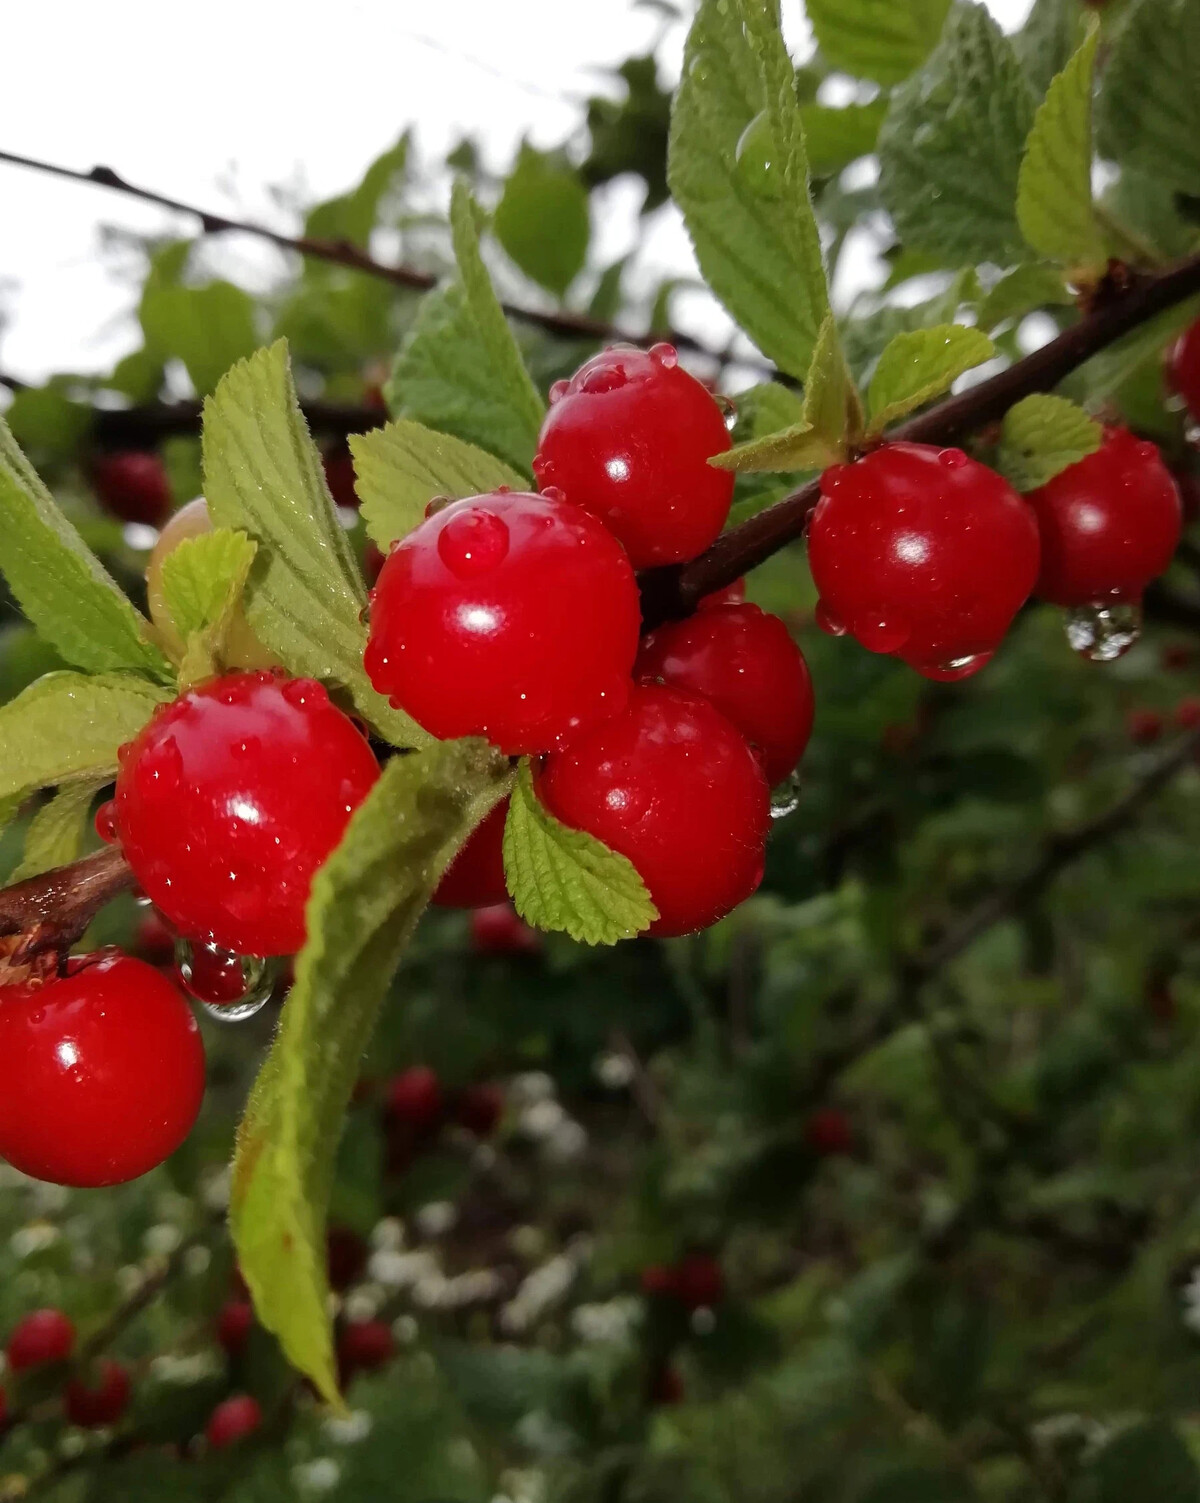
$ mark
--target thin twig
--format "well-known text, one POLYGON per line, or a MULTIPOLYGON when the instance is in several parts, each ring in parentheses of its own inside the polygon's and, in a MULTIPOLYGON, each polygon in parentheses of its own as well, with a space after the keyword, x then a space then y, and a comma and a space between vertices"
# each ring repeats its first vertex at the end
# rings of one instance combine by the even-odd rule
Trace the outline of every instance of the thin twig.
POLYGON ((121 892, 135 885, 132 871, 120 849, 108 846, 75 862, 0 890, 0 935, 26 935, 19 958, 54 949, 66 950, 80 938, 96 913, 121 892))

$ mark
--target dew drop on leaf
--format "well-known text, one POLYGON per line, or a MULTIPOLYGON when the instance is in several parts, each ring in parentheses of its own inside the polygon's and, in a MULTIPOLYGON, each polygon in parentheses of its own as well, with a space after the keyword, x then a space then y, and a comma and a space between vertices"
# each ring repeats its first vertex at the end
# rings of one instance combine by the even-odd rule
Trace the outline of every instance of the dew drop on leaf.
POLYGON ((740 136, 735 151, 735 164, 744 183, 756 196, 769 199, 779 199, 783 193, 782 173, 777 160, 773 132, 769 115, 763 110, 751 120, 740 136))

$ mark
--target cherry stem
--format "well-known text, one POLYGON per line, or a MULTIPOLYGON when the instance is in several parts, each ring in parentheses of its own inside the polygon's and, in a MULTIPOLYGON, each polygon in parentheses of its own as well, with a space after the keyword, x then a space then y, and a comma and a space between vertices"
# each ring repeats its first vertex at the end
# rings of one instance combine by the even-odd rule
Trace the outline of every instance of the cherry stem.
POLYGON ((134 885, 133 873, 121 850, 114 847, 107 847, 77 861, 0 890, 0 935, 21 935, 25 937, 17 955, 8 956, 9 960, 27 957, 50 950, 64 951, 79 940, 96 914, 116 896, 134 885))

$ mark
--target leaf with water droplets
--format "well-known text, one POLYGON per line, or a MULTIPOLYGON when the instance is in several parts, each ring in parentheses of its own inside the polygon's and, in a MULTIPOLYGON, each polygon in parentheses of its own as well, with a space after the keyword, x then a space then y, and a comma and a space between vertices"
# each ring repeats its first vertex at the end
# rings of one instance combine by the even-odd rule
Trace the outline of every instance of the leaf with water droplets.
POLYGON ((67 864, 79 856, 87 830, 89 813, 94 796, 106 782, 106 778, 90 778, 66 785, 55 794, 33 817, 26 832, 22 860, 7 880, 12 884, 67 864))
POLYGON ((433 890, 468 835, 508 790, 512 778, 506 759, 477 739, 440 743, 387 763, 378 782, 352 817, 341 842, 315 877, 306 912, 307 941, 296 962, 296 973, 275 1043, 253 1088, 237 1138, 229 1218, 239 1262, 263 1326, 278 1337, 288 1357, 331 1403, 340 1404, 328 1301, 325 1227, 338 1139, 366 1046, 396 967, 433 890))
POLYGON ((421 523, 428 502, 437 496, 460 498, 485 493, 502 486, 521 490, 528 483, 504 462, 469 443, 403 418, 371 432, 350 437, 363 516, 369 536, 384 551, 421 523))
POLYGON ((992 341, 978 329, 956 324, 944 324, 932 328, 897 334, 882 352, 868 390, 868 402, 871 414, 869 434, 878 435, 893 422, 948 390, 960 375, 991 358, 996 353, 992 341))
POLYGON ((554 817, 536 797, 528 759, 521 760, 506 822, 503 843, 505 875, 517 912, 530 924, 542 929, 562 931, 586 944, 612 944, 642 932, 659 916, 642 879, 630 861, 585 832, 568 827, 554 817))
POLYGON ((1062 397, 1035 393, 1014 405, 1005 416, 996 467, 1018 491, 1026 492, 1037 489, 1063 470, 1100 448, 1103 438, 1102 427, 1074 403, 1062 397))

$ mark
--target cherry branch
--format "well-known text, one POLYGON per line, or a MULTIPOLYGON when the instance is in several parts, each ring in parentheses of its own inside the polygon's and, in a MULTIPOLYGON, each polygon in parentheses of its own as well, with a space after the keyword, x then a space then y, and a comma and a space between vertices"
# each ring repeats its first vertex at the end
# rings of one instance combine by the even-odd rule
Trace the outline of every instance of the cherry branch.
POLYGON ((107 847, 70 864, 0 890, 0 936, 21 935, 20 947, 5 957, 12 964, 50 949, 66 950, 80 938, 94 917, 109 901, 135 884, 132 871, 119 848, 107 847))
MULTIPOLYGON (((351 240, 286 235, 258 222, 229 217, 131 183, 108 166, 98 165, 86 171, 7 151, 0 151, 0 162, 75 182, 100 186, 153 205, 197 219, 204 234, 211 235, 233 232, 244 233, 274 244, 278 249, 342 266, 410 290, 427 292, 437 284, 438 276, 403 265, 379 262, 351 240)), ((607 322, 580 313, 546 311, 503 302, 504 311, 510 317, 565 339, 605 343, 617 341, 643 342, 647 335, 633 335, 607 322)), ((680 330, 651 331, 682 349, 719 363, 723 356, 698 339, 680 330)), ((748 364, 764 370, 768 377, 775 375, 774 369, 752 360, 748 364)))
MULTIPOLYGON (((1055 339, 998 374, 938 404, 886 434, 889 441, 949 444, 1001 417, 1020 399, 1034 393, 1050 391, 1083 363, 1152 318, 1200 292, 1200 255, 1195 255, 1159 273, 1126 272, 1120 282, 1106 287, 1095 306, 1055 339)), ((688 615, 702 596, 727 586, 802 534, 819 497, 819 480, 813 480, 720 537, 709 550, 690 563, 652 571, 642 577, 643 612, 648 625, 688 615)))

